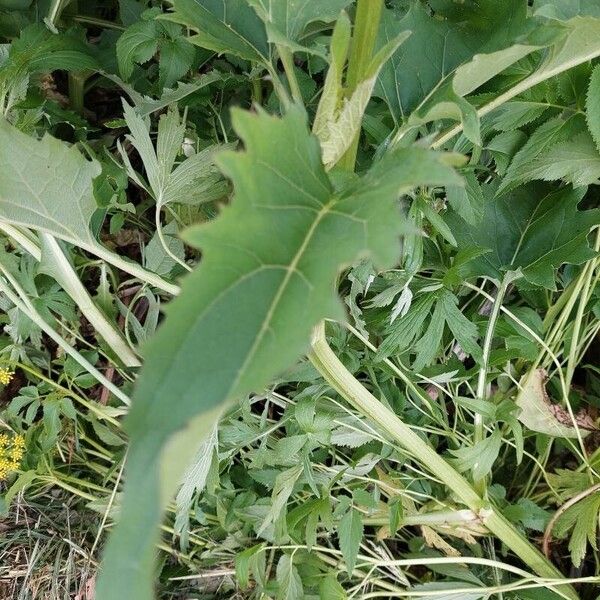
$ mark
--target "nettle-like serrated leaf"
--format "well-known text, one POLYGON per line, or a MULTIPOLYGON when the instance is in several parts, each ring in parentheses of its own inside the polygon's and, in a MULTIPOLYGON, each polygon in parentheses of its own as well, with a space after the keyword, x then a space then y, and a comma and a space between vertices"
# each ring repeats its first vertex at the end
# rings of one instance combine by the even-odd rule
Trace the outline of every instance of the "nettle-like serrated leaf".
POLYGON ((154 57, 157 52, 159 53, 159 86, 164 87, 171 86, 181 78, 191 67, 195 54, 195 48, 184 38, 182 28, 173 23, 159 21, 149 17, 145 20, 140 20, 126 29, 117 41, 116 51, 120 74, 127 81, 133 73, 135 64, 144 64, 154 57))
POLYGON ((508 194, 491 198, 488 188, 482 221, 474 226, 468 224, 454 212, 447 213, 447 221, 460 247, 477 247, 491 250, 471 262, 465 272, 472 276, 486 276, 500 280, 504 271, 519 271, 531 285, 554 289, 555 284, 554 270, 563 264, 580 264, 596 255, 588 244, 587 237, 591 228, 600 222, 600 209, 581 211, 576 209, 585 190, 565 188, 551 193, 544 192, 546 188, 532 183, 508 194))
POLYGON ((571 139, 554 145, 543 155, 531 161, 524 175, 527 181, 538 180, 553 181, 561 179, 576 186, 584 186, 599 182, 600 174, 600 154, 590 134, 584 131, 571 139))
POLYGON ((27 27, 20 32, 20 37, 11 44, 8 59, 2 68, 9 73, 13 70, 24 71, 31 73, 60 69, 71 70, 96 69, 99 65, 93 53, 93 48, 73 31, 58 34, 52 33, 44 24, 38 23, 27 27))
POLYGON ((503 132, 513 131, 542 117, 548 111, 550 107, 547 102, 543 102, 519 100, 515 100, 504 104, 494 111, 491 112, 487 119, 495 130, 503 132))
POLYGON ((574 115, 564 119, 558 117, 548 120, 535 130, 529 139, 513 158, 503 179, 497 191, 498 196, 534 179, 531 175, 531 170, 535 164, 557 144, 571 139, 585 130, 585 123, 582 115, 574 115))
POLYGON ((148 61, 154 56, 157 51, 158 41, 157 22, 153 20, 143 20, 133 24, 124 31, 117 41, 116 48, 116 54, 120 72, 123 78, 127 80, 131 77, 135 63, 142 64, 148 61))
POLYGON ((378 266, 392 265, 398 256, 401 225, 396 205, 397 195, 417 185, 458 183, 460 178, 433 153, 411 147, 391 154, 343 191, 335 192, 322 164, 318 141, 308 130, 304 113, 295 107, 282 118, 236 110, 231 114, 234 126, 245 145, 245 152, 221 154, 217 162, 234 183, 236 197, 217 220, 188 230, 186 240, 202 249, 203 259, 198 269, 184 280, 181 295, 167 308, 167 319, 147 348, 144 366, 127 423, 131 441, 121 521, 108 547, 104 570, 108 575, 100 579, 97 591, 98 600, 126 596, 132 600, 146 600, 153 595, 148 577, 152 568, 157 528, 161 514, 185 466, 226 402, 260 389, 291 364, 307 348, 311 328, 324 317, 343 318, 342 305, 334 291, 338 271, 362 255, 370 255, 378 266))
POLYGON ((231 54, 243 59, 258 62, 266 63, 270 53, 267 32, 264 23, 247 1, 239 0, 172 0, 173 12, 161 16, 161 18, 175 22, 190 28, 198 33, 187 39, 192 43, 199 46, 220 53, 231 54))

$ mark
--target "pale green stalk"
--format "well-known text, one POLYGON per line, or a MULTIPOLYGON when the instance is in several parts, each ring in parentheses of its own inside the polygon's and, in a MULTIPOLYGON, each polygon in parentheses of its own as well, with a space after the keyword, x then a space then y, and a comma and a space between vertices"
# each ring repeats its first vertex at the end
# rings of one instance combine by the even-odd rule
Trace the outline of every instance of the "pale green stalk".
POLYGON ((164 236, 160 215, 161 215, 161 204, 157 201, 155 209, 155 225, 158 237, 163 249, 168 256, 178 264, 184 268, 189 272, 193 270, 190 266, 174 254, 169 248, 164 236))
MULTIPOLYGON (((364 78, 367 73, 374 50, 382 12, 384 7, 384 0, 357 0, 356 14, 347 71, 346 84, 346 96, 350 97, 358 85, 364 78)), ((354 171, 360 133, 360 129, 351 145, 337 164, 348 171, 354 171)))
POLYGON ((158 275, 145 269, 137 263, 125 259, 99 244, 88 245, 79 243, 79 246, 116 267, 138 279, 146 283, 164 291, 172 295, 178 295, 180 290, 179 286, 169 282, 158 275))
POLYGON ((292 53, 288 48, 282 45, 277 45, 277 50, 281 59, 294 101, 301 106, 304 104, 301 92, 295 72, 295 70, 292 53))
POLYGON ((54 276, 57 281, 75 302, 85 317, 123 363, 126 367, 141 367, 141 362, 121 334, 108 320, 102 311, 98 308, 81 282, 62 249, 54 237, 47 233, 40 231, 40 236, 47 252, 43 259, 51 263, 54 276))
POLYGON ((15 241, 19 245, 35 258, 38 262, 41 261, 41 250, 38 244, 31 238, 29 230, 23 230, 15 226, 0 221, 0 230, 4 231, 4 233, 15 241))
MULTIPOLYGON (((507 272, 504 276, 498 288, 496 297, 493 301, 493 305, 489 319, 483 345, 482 360, 479 372, 476 393, 476 398, 483 401, 487 400, 488 392, 487 378, 489 366, 489 362, 496 324, 505 295, 510 284, 515 278, 515 274, 511 272, 507 272)), ((485 432, 483 416, 479 413, 475 413, 474 422, 474 443, 477 444, 484 440, 485 436, 485 432)), ((485 496, 486 490, 486 478, 474 481, 475 487, 480 494, 485 496)))
MULTIPOLYGON (((39 231, 40 238, 44 244, 47 252, 44 258, 52 267, 56 271, 53 275, 59 284, 69 295, 77 305, 85 317, 111 348, 126 367, 140 367, 141 363, 136 355, 121 334, 98 308, 83 285, 55 238, 47 232, 39 231)), ((4 223, 0 223, 0 229, 19 244, 39 262, 42 260, 42 251, 36 242, 32 240, 26 232, 17 227, 4 223)))

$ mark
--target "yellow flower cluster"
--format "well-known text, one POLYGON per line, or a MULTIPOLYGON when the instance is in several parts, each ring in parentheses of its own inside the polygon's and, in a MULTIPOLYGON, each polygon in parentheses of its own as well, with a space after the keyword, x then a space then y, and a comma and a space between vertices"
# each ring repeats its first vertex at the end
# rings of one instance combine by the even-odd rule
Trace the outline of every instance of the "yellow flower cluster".
POLYGON ((22 435, 18 435, 11 437, 3 432, 0 436, 0 481, 8 477, 10 474, 19 469, 25 450, 25 440, 22 435))
POLYGON ((4 385, 8 385, 11 381, 14 375, 14 372, 4 367, 0 367, 0 384, 4 385))

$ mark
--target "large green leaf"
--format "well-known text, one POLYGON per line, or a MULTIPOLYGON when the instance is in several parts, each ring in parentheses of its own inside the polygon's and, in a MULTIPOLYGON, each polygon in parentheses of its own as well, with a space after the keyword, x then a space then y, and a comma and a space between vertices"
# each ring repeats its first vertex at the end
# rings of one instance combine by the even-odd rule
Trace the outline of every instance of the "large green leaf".
MULTIPOLYGON (((493 52, 510 47, 516 37, 525 32, 527 3, 523 0, 510 0, 503 2, 488 0, 477 2, 470 0, 455 11, 443 8, 444 3, 435 3, 443 7, 433 16, 422 3, 415 2, 407 14, 398 21, 390 10, 383 16, 379 39, 382 45, 402 32, 409 30, 412 34, 408 41, 400 47, 381 72, 375 94, 386 101, 394 117, 398 121, 410 114, 443 80, 448 77, 461 65, 470 61, 476 54, 493 52)), ((497 67, 505 68, 535 48, 523 45, 503 57, 501 65, 497 57, 482 64, 477 63, 462 74, 456 93, 462 94, 470 92, 493 75, 492 70, 497 67)))
POLYGON ((476 225, 469 225, 455 213, 447 214, 447 220, 460 247, 479 247, 490 251, 470 262, 469 275, 492 277, 499 280, 504 272, 520 270, 530 284, 553 289, 555 285, 554 270, 564 263, 579 264, 596 255, 588 245, 587 237, 591 228, 600 222, 600 209, 581 211, 576 209, 585 189, 563 189, 550 193, 544 192, 544 188, 531 183, 508 194, 486 199, 482 222, 476 225))
POLYGON ((173 0, 173 12, 166 14, 163 18, 179 23, 197 32, 188 40, 201 47, 220 53, 229 53, 244 59, 259 62, 267 62, 269 54, 268 38, 265 25, 246 0, 173 0))
POLYGON ((318 140, 308 132, 304 113, 295 107, 283 118, 235 110, 231 118, 245 145, 245 152, 221 154, 218 163, 235 184, 235 198, 216 221, 190 229, 185 238, 202 249, 204 257, 198 269, 184 280, 182 293, 168 308, 166 321, 146 350, 146 359, 127 424, 131 442, 121 520, 109 545, 97 593, 98 600, 126 597, 132 600, 146 600, 152 596, 150 579, 157 529, 162 510, 202 438, 199 432, 210 430, 224 403, 261 388, 293 362, 307 347, 311 328, 324 317, 343 318, 342 306, 333 290, 339 269, 366 253, 379 265, 392 265, 399 253, 398 239, 402 224, 395 204, 399 194, 417 185, 459 183, 459 177, 434 154, 418 148, 397 151, 375 165, 363 178, 355 178, 344 191, 335 191, 322 165, 318 140))
POLYGON ((92 180, 101 173, 100 165, 95 161, 87 161, 79 151, 48 135, 38 141, 22 133, 4 120, 0 121, 0 219, 11 223, 45 231, 72 243, 89 247, 97 244, 90 230, 89 223, 92 215, 97 208, 92 189, 92 180))
POLYGON ((352 0, 322 0, 318 2, 308 2, 304 0, 248 0, 248 3, 254 7, 257 13, 266 24, 270 42, 298 42, 309 24, 316 21, 329 22, 335 20, 343 9, 350 4, 352 0))
POLYGON ((536 14, 545 16, 549 18, 553 18, 563 20, 568 20, 574 17, 587 15, 596 17, 600 17, 600 4, 595 0, 535 0, 533 6, 536 14))

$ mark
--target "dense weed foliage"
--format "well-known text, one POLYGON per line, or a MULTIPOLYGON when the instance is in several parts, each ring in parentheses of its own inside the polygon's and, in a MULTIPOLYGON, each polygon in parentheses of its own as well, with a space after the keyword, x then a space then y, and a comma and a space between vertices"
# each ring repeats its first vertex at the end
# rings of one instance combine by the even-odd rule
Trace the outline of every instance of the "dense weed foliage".
POLYGON ((279 600, 369 598, 592 600, 599 594, 600 414, 600 246, 600 4, 593 1, 497 0, 0 0, 0 299, 2 326, 0 345, 0 598, 114 600, 254 598, 279 600))

